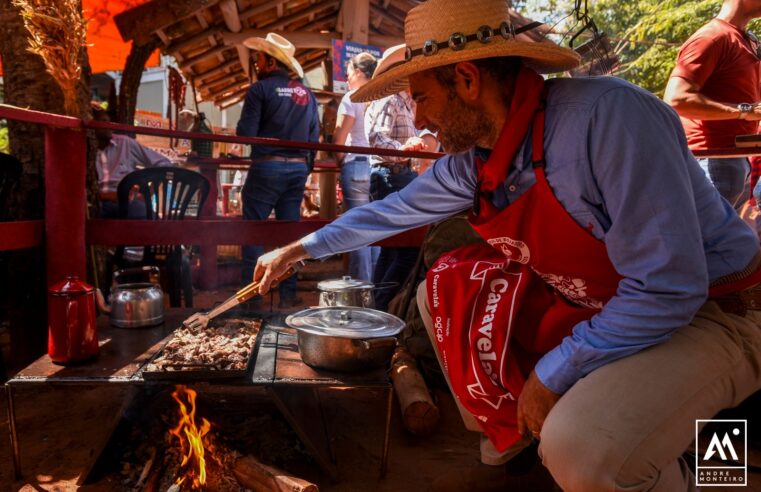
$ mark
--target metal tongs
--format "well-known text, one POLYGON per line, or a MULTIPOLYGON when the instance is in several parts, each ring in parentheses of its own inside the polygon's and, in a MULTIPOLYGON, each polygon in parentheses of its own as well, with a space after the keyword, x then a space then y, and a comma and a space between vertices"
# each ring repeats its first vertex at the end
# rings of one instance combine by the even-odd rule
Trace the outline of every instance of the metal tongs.
MULTIPOLYGON (((197 313, 191 316, 184 321, 182 325, 192 329, 198 329, 205 328, 208 324, 210 320, 231 309, 245 302, 259 294, 260 282, 255 281, 242 288, 221 304, 210 311, 197 313)), ((302 261, 298 261, 288 268, 285 273, 280 276, 271 284, 271 288, 277 286, 280 282, 289 277, 301 269, 305 263, 302 261)))

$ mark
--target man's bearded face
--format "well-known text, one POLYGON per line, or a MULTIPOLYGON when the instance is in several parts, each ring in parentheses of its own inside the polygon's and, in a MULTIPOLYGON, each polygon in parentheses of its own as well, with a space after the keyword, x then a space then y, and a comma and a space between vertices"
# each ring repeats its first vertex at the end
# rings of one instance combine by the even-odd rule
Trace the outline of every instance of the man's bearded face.
POLYGON ((454 88, 448 88, 447 103, 439 117, 439 131, 438 138, 447 153, 459 153, 474 147, 477 143, 493 133, 493 127, 481 112, 466 104, 456 93, 454 88))
POLYGON ((484 141, 495 132, 493 125, 479 110, 465 102, 457 93, 454 85, 444 85, 430 70, 425 72, 410 75, 409 79, 412 96, 416 103, 416 125, 419 129, 426 128, 433 132, 438 132, 437 138, 447 153, 456 153, 465 151, 484 141))

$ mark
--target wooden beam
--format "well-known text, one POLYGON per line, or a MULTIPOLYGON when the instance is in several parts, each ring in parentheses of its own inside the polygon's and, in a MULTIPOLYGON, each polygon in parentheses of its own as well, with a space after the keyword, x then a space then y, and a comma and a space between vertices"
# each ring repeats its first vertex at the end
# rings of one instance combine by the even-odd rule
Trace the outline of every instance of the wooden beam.
POLYGON ((287 0, 271 0, 262 4, 253 6, 245 10, 240 12, 240 18, 244 20, 257 15, 266 11, 277 7, 281 4, 287 0))
POLYGON ((148 42, 155 31, 164 28, 215 4, 219 0, 189 0, 177 1, 151 0, 151 1, 122 12, 114 16, 114 21, 124 41, 133 40, 138 46, 148 42))
POLYGON ((377 15, 382 16, 390 21, 397 26, 404 26, 405 19, 396 15, 391 9, 384 9, 375 5, 376 4, 370 4, 370 9, 373 13, 377 15))
POLYGON ((229 60, 225 62, 221 65, 216 66, 206 71, 195 75, 194 78, 197 82, 203 82, 217 74, 221 73, 230 68, 237 66, 240 62, 237 57, 229 60))
POLYGON ((179 64, 180 70, 186 70, 196 63, 209 58, 214 57, 220 54, 231 47, 223 45, 221 45, 214 48, 187 59, 183 62, 179 64))
POLYGON ((223 105, 231 101, 236 101, 245 96, 246 92, 248 91, 248 87, 246 87, 241 89, 241 90, 227 96, 213 99, 213 102, 218 105, 223 105))
POLYGON ((221 0, 219 7, 222 13, 225 24, 230 32, 239 32, 242 28, 241 20, 239 16, 237 4, 235 0, 221 0))
POLYGON ((220 110, 225 110, 234 105, 240 102, 243 98, 243 96, 241 96, 241 97, 230 101, 225 103, 225 104, 221 105, 217 104, 220 110))
POLYGON ((201 27, 201 28, 205 30, 209 27, 209 25, 206 19, 203 15, 203 11, 198 11, 196 12, 195 12, 194 16, 201 27))
MULTIPOLYGON (((370 0, 352 0, 350 9, 343 8, 343 25, 342 36, 344 40, 352 41, 357 43, 368 44, 369 24, 370 0)), ((344 6, 347 4, 344 1, 344 6)))
POLYGON ((309 31, 315 29, 315 28, 324 26, 326 24, 331 24, 331 26, 334 26, 337 20, 337 15, 334 11, 324 15, 316 18, 310 22, 300 27, 300 31, 309 31))
POLYGON ((288 25, 313 13, 317 13, 331 7, 335 7, 340 4, 340 0, 326 0, 307 8, 299 10, 266 25, 266 28, 271 31, 281 29, 288 25))
MULTIPOLYGON (((230 32, 237 33, 241 31, 243 26, 238 12, 238 8, 236 0, 222 0, 219 5, 221 11, 224 19, 225 24, 230 32)), ((237 54, 242 68, 246 75, 249 75, 250 65, 249 60, 250 56, 250 52, 248 48, 237 43, 236 48, 237 54)))
POLYGON ((237 72, 221 78, 212 82, 199 86, 199 90, 205 93, 215 93, 224 88, 232 83, 241 83, 247 80, 245 78, 241 79, 242 74, 241 72, 237 72))
MULTIPOLYGON (((322 65, 324 59, 318 59, 310 61, 303 63, 302 65, 302 69, 303 67, 304 72, 306 72, 314 68, 322 65)), ((332 73, 331 76, 332 78, 332 73)))
POLYGON ((209 84, 199 89, 213 96, 222 94, 240 86, 241 85, 248 82, 244 77, 243 79, 239 78, 239 74, 234 74, 219 81, 217 81, 213 84, 209 84))
POLYGON ((159 38, 164 45, 167 46, 171 43, 168 37, 161 28, 154 33, 159 37, 159 38))
POLYGON ((210 36, 216 36, 226 31, 222 25, 216 25, 202 31, 189 36, 185 36, 171 43, 167 46, 166 51, 173 54, 184 50, 198 43, 198 42, 206 40, 210 36))

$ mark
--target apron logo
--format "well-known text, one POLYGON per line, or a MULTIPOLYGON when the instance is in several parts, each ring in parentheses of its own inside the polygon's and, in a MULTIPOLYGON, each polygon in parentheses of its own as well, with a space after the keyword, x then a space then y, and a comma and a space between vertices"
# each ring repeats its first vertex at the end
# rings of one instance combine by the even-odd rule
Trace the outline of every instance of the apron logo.
POLYGON ((501 269, 506 265, 502 262, 498 263, 482 261, 478 261, 475 265, 471 273, 470 280, 477 280, 482 282, 485 280, 486 272, 497 269, 501 269))
POLYGON ((449 264, 445 262, 439 262, 432 270, 433 272, 438 273, 448 268, 449 268, 449 264))
POLYGON ((517 240, 507 237, 499 237, 487 240, 490 245, 503 253, 508 260, 523 264, 528 264, 530 257, 530 251, 527 245, 523 241, 517 240))
MULTIPOLYGON (((467 386, 467 391, 471 398, 483 400, 485 402, 491 407, 498 411, 503 401, 508 400, 515 401, 515 398, 511 392, 507 391, 503 394, 498 396, 494 395, 490 395, 485 392, 481 384, 477 382, 467 386)), ((485 416, 478 416, 478 418, 484 421, 487 420, 485 416)))
POLYGON ((542 280, 551 286, 568 300, 583 307, 597 309, 602 309, 604 303, 598 300, 587 296, 587 285, 585 279, 573 278, 565 276, 552 274, 546 274, 535 270, 542 280))

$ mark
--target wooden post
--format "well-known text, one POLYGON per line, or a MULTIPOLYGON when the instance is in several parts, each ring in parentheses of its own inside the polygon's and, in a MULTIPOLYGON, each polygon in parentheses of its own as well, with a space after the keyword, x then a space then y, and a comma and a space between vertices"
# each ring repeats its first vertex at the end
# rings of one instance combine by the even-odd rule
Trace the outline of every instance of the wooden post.
MULTIPOLYGON (((217 246, 212 238, 205 235, 201 235, 200 256, 200 288, 204 290, 209 290, 216 289, 218 285, 217 246)), ((218 180, 218 169, 216 165, 212 164, 201 164, 198 169, 202 175, 207 178, 210 184, 210 189, 209 194, 203 208, 199 213, 201 218, 217 218, 218 180)))
POLYGON ((342 5, 343 25, 343 39, 367 45, 369 37, 369 24, 370 0, 353 0, 349 2, 344 1, 342 5))
MULTIPOLYGON (((343 21, 342 34, 343 39, 367 45, 369 32, 369 0, 354 0, 350 2, 345 1, 342 3, 340 15, 343 21)), ((320 198, 320 218, 331 219, 336 218, 337 208, 336 186, 338 174, 331 172, 324 172, 319 174, 320 198)))
POLYGON ((337 196, 336 189, 338 173, 332 172, 319 172, 318 174, 320 195, 320 218, 332 220, 336 218, 337 214, 337 196))
POLYGON ((86 179, 87 145, 85 133, 82 129, 46 127, 45 126, 45 236, 47 264, 47 281, 48 287, 69 275, 76 275, 86 280, 85 214, 86 204, 86 179))

